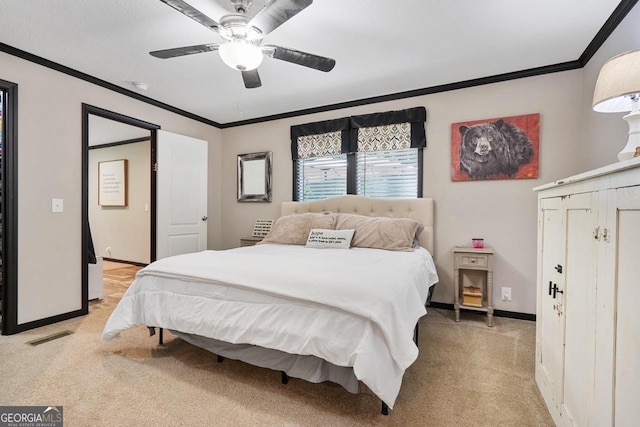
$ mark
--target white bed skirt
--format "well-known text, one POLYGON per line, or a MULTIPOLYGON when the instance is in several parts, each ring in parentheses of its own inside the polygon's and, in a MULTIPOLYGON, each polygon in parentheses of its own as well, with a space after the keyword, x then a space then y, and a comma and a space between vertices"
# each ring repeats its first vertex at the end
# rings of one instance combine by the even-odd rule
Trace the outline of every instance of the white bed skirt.
POLYGON ((183 340, 223 357, 242 361, 260 367, 285 372, 289 377, 298 378, 314 383, 329 381, 340 385, 350 392, 355 394, 365 392, 373 394, 366 386, 358 381, 351 367, 345 367, 337 366, 313 355, 294 355, 282 351, 246 344, 233 344, 197 335, 171 330, 169 331, 183 340))

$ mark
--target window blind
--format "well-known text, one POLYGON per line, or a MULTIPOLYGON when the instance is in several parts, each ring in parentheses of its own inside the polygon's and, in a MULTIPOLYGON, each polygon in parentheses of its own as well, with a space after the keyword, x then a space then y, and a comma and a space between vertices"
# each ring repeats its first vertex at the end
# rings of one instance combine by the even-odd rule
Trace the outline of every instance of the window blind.
POLYGON ((308 201, 321 199, 343 195, 347 193, 347 154, 341 154, 336 156, 318 157, 296 160, 295 177, 296 200, 301 201, 308 201))
POLYGON ((369 152, 358 152, 356 156, 356 189, 358 195, 369 197, 396 198, 416 198, 418 194, 419 171, 418 164, 418 148, 401 150, 369 152))

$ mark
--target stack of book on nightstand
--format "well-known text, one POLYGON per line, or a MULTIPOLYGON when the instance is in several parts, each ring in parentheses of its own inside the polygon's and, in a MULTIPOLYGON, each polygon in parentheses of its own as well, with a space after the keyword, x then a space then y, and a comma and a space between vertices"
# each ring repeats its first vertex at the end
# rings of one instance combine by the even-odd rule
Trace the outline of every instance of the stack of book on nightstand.
POLYGON ((482 307, 482 292, 481 288, 472 286, 463 286, 463 305, 467 306, 476 307, 482 307))

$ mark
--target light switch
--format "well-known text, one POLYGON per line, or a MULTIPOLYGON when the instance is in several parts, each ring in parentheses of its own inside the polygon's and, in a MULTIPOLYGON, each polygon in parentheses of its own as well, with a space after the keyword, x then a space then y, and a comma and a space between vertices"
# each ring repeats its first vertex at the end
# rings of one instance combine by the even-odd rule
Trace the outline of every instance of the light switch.
POLYGON ((54 199, 56 198, 52 199, 51 210, 54 213, 62 213, 63 211, 63 199, 54 199))

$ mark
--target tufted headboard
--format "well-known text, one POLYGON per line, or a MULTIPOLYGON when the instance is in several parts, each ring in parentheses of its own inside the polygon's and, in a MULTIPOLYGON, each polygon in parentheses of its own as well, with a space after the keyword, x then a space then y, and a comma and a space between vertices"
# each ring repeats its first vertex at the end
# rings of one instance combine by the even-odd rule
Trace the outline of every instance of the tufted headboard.
POLYGON ((400 218, 410 218, 423 223, 424 229, 419 238, 420 245, 434 255, 434 208, 433 199, 429 198, 409 199, 392 199, 370 198, 353 195, 346 195, 332 198, 308 202, 281 202, 281 216, 299 213, 312 212, 322 212, 326 211, 340 213, 349 213, 361 215, 400 218))

